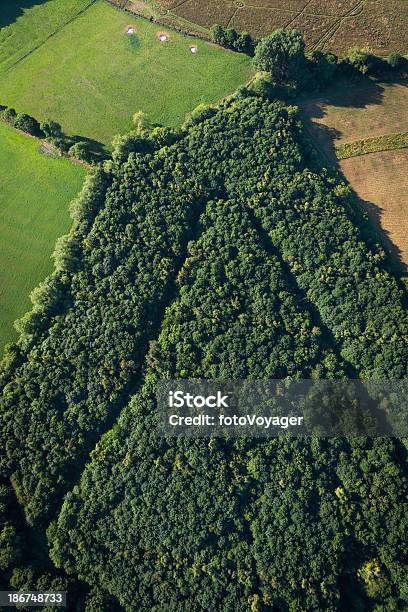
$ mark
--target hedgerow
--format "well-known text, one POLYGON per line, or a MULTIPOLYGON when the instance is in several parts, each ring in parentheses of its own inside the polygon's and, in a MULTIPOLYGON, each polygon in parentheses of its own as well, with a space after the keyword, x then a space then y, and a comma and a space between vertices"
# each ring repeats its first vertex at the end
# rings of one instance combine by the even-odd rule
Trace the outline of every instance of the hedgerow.
POLYGON ((356 141, 347 143, 343 143, 336 146, 336 154, 339 159, 346 159, 371 153, 408 148, 408 132, 402 133, 379 136, 356 141))

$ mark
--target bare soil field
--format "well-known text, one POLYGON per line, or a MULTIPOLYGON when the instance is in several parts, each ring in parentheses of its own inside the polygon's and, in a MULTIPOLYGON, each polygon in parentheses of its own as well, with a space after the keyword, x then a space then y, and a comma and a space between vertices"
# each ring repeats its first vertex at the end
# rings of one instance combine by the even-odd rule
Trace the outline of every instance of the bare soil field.
POLYGON ((288 11, 273 10, 266 8, 260 8, 255 11, 250 7, 244 7, 240 10, 236 11, 231 25, 239 31, 248 31, 256 38, 260 38, 264 35, 265 31, 271 32, 278 28, 283 27, 288 23, 288 19, 292 17, 292 13, 288 11))
POLYGON ((311 15, 302 13, 295 18, 289 25, 292 28, 297 30, 302 33, 303 36, 308 47, 316 47, 320 42, 322 37, 322 33, 327 31, 336 24, 337 18, 332 16, 320 15, 311 15))
POLYGON ((208 29, 215 23, 234 27, 239 31, 248 30, 254 37, 259 38, 272 32, 277 27, 286 26, 297 27, 305 36, 309 47, 330 50, 343 56, 351 46, 357 46, 367 48, 380 55, 387 55, 390 51, 408 52, 408 0, 205 0, 146 0, 146 4, 156 15, 177 21, 178 18, 208 29))
POLYGON ((386 249, 400 266, 402 272, 408 274, 408 149, 394 151, 386 151, 340 161, 340 167, 345 177, 353 187, 374 225, 381 234, 383 243, 386 249))
POLYGON ((364 79, 353 85, 346 87, 341 84, 334 90, 318 98, 308 99, 300 104, 302 117, 311 140, 330 162, 339 169, 359 197, 375 226, 382 236, 384 245, 404 273, 408 273, 408 153, 406 149, 366 154, 341 161, 337 160, 335 148, 339 144, 356 142, 364 139, 408 132, 408 82, 380 83, 364 79))

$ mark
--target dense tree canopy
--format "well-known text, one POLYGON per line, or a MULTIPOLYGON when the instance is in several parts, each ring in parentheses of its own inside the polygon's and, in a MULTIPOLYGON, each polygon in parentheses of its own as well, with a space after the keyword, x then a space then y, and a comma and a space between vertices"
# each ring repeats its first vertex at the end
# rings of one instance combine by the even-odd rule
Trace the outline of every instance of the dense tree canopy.
POLYGON ((216 23, 211 29, 211 37, 214 42, 227 48, 253 56, 255 44, 251 36, 246 32, 238 33, 233 27, 224 27, 216 23))
POLYGON ((58 522, 48 529, 53 561, 92 583, 103 584, 118 597, 125 609, 131 610, 135 601, 142 610, 165 608, 205 610, 237 610, 281 608, 337 609, 342 596, 342 580, 349 583, 350 605, 360 606, 366 597, 390 600, 402 569, 404 531, 407 526, 403 503, 406 485, 397 459, 397 445, 386 441, 348 440, 209 440, 157 439, 156 380, 187 377, 224 379, 310 376, 318 372, 320 376, 342 375, 340 359, 324 346, 321 332, 288 289, 290 281, 277 257, 268 253, 254 228, 246 208, 233 201, 210 202, 200 219, 201 237, 189 247, 188 257, 178 276, 178 297, 167 310, 158 340, 151 345, 144 385, 122 414, 118 424, 97 446, 78 486, 67 495, 58 522), (376 576, 359 580, 370 562, 380 569, 376 576), (369 510, 371 493, 388 501, 369 510), (385 521, 393 524, 391 537, 385 521))
POLYGON ((386 270, 382 248, 366 239, 348 189, 325 172, 317 174, 308 168, 296 109, 241 92, 215 107, 200 108, 188 118, 182 130, 152 129, 138 115, 133 133, 117 139, 111 160, 93 169, 71 211, 74 223, 70 233, 57 242, 54 274, 32 293, 33 309, 19 322, 20 338, 6 353, 1 372, 0 451, 0 560, 16 585, 40 584, 42 580, 20 565, 21 534, 9 518, 10 484, 28 522, 43 534, 47 528, 52 561, 61 569, 93 586, 85 603, 88 610, 115 609, 115 597, 126 610, 322 610, 375 608, 395 609, 408 604, 405 539, 407 521, 404 503, 407 493, 405 456, 398 440, 354 438, 197 440, 157 438, 156 385, 160 378, 407 378, 407 310, 397 282, 386 270))

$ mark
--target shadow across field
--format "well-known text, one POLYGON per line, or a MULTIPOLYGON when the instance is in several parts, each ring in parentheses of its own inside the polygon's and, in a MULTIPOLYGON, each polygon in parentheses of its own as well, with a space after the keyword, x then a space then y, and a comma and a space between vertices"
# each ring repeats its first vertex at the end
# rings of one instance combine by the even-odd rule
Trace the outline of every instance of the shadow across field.
POLYGON ((127 34, 127 38, 128 46, 133 50, 139 50, 141 46, 141 44, 140 40, 138 36, 134 34, 127 34))
MULTIPOLYGON (((382 206, 370 200, 366 200, 358 194, 358 180, 353 176, 346 176, 336 154, 336 146, 343 137, 349 140, 359 140, 358 135, 354 138, 351 133, 344 133, 341 121, 334 127, 335 122, 331 116, 331 125, 326 125, 325 120, 330 106, 332 114, 335 109, 350 110, 350 119, 356 116, 355 110, 365 111, 369 107, 384 105, 385 84, 363 77, 339 82, 336 87, 315 98, 304 98, 299 103, 308 141, 317 152, 320 159, 320 165, 327 166, 333 170, 340 178, 350 185, 361 207, 368 215, 370 221, 369 225, 363 222, 363 216, 359 215, 359 224, 364 230, 366 237, 370 234, 382 243, 389 256, 389 264, 396 274, 408 274, 408 266, 401 251, 390 232, 384 226, 383 219, 386 213, 382 206)), ((405 85, 406 81, 396 81, 387 83, 387 88, 396 85, 405 85)), ((364 122, 366 115, 363 111, 360 120, 364 122)), ((397 174, 394 181, 398 181, 397 174)))
POLYGON ((362 198, 356 194, 357 199, 367 213, 372 224, 392 262, 392 268, 395 269, 397 274, 408 275, 408 265, 404 260, 402 250, 396 245, 390 232, 386 229, 384 227, 382 220, 385 213, 384 209, 380 206, 362 198))
POLYGON ((29 9, 35 6, 44 4, 50 0, 18 0, 14 1, 10 0, 2 0, 0 3, 0 29, 1 29, 11 24, 24 14, 24 10, 29 9))
POLYGON ((88 145, 93 161, 97 162, 108 158, 110 155, 104 144, 96 140, 83 136, 77 135, 69 136, 69 138, 73 144, 79 142, 84 142, 88 145))
POLYGON ((301 113, 310 136, 315 140, 318 147, 322 149, 325 155, 334 165, 338 166, 335 148, 336 144, 344 135, 342 131, 336 128, 326 125, 323 121, 327 114, 327 106, 353 110, 366 108, 370 106, 382 104, 385 90, 382 85, 369 79, 355 77, 355 81, 345 80, 339 83, 335 88, 328 91, 316 98, 306 99, 300 102, 301 113))

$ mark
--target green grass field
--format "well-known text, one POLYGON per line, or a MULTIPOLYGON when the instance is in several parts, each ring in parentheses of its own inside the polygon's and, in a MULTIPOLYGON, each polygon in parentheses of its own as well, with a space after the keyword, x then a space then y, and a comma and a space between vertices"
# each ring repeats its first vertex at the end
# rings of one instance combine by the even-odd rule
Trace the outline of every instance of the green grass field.
POLYGON ((0 5, 0 72, 9 69, 24 57, 47 40, 52 35, 74 18, 90 4, 92 0, 59 0, 55 1, 39 0, 1 0, 0 5))
POLYGON ((64 159, 54 159, 39 152, 40 143, 35 139, 27 137, 0 123, 0 356, 6 342, 17 337, 12 323, 30 308, 29 292, 52 270, 52 262, 50 258, 56 238, 66 232, 70 225, 67 205, 80 189, 85 173, 85 168, 64 159))
MULTIPOLYGON (((88 3, 78 0, 49 0, 39 6, 29 9, 3 30, 3 39, 7 31, 11 37, 5 48, 14 57, 19 57, 20 35, 23 30, 24 57, 12 65, 3 55, 3 69, 0 63, 0 103, 14 106, 16 110, 30 113, 40 119, 50 118, 59 121, 67 133, 81 135, 109 144, 114 135, 129 130, 132 115, 139 110, 145 111, 153 122, 168 125, 178 125, 188 112, 199 104, 218 100, 248 80, 252 72, 250 58, 168 30, 170 41, 161 43, 156 35, 164 28, 122 12, 102 0, 98 0, 72 20, 74 5, 79 9, 88 3), (47 20, 54 6, 53 24, 43 22, 41 34, 35 33, 41 10, 46 11, 47 20), (28 35, 33 32, 33 52, 27 53, 28 35), (62 28, 56 17, 58 12, 69 22, 62 28), (130 24, 136 28, 135 36, 125 32, 130 24), (193 55, 188 47, 193 44, 198 45, 198 52, 193 55), (56 33, 50 36, 56 27, 56 33)), ((3 2, 0 6, 0 16, 3 10, 3 2)))

